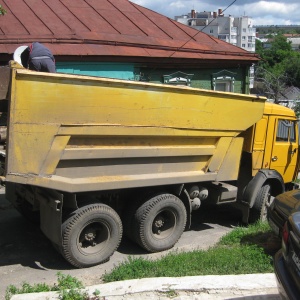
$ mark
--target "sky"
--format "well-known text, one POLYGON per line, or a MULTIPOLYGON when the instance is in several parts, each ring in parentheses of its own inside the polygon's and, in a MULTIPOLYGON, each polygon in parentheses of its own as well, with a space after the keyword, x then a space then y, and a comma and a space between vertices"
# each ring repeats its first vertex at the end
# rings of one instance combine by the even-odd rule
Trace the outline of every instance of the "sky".
POLYGON ((147 8, 173 19, 176 16, 180 16, 189 13, 193 9, 198 12, 207 11, 218 11, 218 9, 226 10, 223 15, 227 16, 230 15, 235 17, 246 16, 251 17, 254 25, 300 25, 300 0, 272 0, 268 1, 248 0, 223 0, 144 0, 130 0, 130 1, 147 8), (234 3, 230 6, 233 1, 234 3))

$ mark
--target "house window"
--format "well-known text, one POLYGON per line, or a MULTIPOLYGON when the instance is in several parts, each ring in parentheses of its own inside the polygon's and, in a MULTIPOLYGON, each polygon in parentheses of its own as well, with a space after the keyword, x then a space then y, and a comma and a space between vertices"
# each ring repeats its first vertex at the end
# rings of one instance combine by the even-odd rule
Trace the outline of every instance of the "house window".
POLYGON ((194 74, 187 74, 179 71, 168 75, 163 75, 164 81, 164 83, 173 85, 184 86, 190 86, 191 84, 191 80, 194 74))
POLYGON ((242 47, 245 48, 246 46, 246 44, 242 44, 242 47))
POLYGON ((227 39, 227 35, 218 35, 218 39, 225 40, 227 39))
POLYGON ((242 36, 242 40, 245 41, 246 40, 246 36, 242 36))
POLYGON ((212 28, 210 29, 210 33, 213 33, 214 32, 212 28))
POLYGON ((231 92, 232 88, 231 80, 229 79, 223 79, 225 80, 218 79, 216 82, 215 86, 215 90, 218 91, 220 91, 231 92))
POLYGON ((213 73, 212 80, 213 90, 219 91, 230 92, 234 92, 234 84, 235 80, 234 75, 236 74, 226 70, 224 70, 222 71, 217 73, 213 73))

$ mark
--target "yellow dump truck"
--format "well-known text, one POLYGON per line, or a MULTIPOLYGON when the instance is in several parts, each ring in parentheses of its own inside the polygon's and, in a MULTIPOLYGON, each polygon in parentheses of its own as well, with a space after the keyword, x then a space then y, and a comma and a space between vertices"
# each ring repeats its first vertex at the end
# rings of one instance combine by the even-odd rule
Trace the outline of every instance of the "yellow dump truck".
POLYGON ((297 120, 293 111, 281 106, 265 103, 265 98, 253 96, 165 85, 75 75, 42 73, 27 70, 11 61, 10 67, 0 67, 0 103, 3 119, 7 118, 7 137, 1 153, 5 156, 5 165, 2 180, 5 185, 7 198, 25 216, 39 219, 41 229, 67 261, 77 267, 88 267, 106 261, 116 250, 124 233, 147 251, 154 252, 171 248, 191 224, 191 212, 205 203, 217 204, 234 203, 242 209, 244 221, 264 218, 267 206, 273 197, 286 190, 295 188, 293 182, 297 174, 298 140, 297 120))

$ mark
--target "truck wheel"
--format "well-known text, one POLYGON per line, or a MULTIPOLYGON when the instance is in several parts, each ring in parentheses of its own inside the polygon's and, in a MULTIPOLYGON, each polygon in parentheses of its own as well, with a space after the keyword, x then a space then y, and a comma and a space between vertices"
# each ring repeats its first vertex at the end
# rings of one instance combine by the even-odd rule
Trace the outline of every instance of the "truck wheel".
POLYGON ((271 193, 270 195, 271 188, 269 184, 264 184, 260 190, 257 195, 253 206, 250 210, 249 219, 249 223, 254 223, 258 221, 266 221, 267 219, 267 210, 268 206, 270 206, 272 200, 271 193))
POLYGON ((187 219, 187 213, 184 205, 180 199, 171 194, 160 194, 144 202, 136 211, 133 226, 135 241, 142 247, 148 251, 155 252, 166 250, 174 246, 184 231, 187 219))
POLYGON ((93 266, 107 261, 118 247, 122 237, 122 223, 117 213, 113 209, 106 205, 102 204, 92 204, 80 208, 71 214, 71 216, 62 224, 62 253, 66 260, 73 265, 80 268, 93 266))

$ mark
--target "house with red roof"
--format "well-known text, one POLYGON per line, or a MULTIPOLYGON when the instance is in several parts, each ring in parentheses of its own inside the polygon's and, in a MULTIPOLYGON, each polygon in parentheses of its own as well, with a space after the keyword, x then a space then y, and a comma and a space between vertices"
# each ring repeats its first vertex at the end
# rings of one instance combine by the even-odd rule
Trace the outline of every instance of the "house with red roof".
POLYGON ((13 57, 14 52, 20 45, 28 45, 33 42, 37 41, 43 44, 51 50, 55 57, 58 72, 90 75, 162 83, 186 85, 205 89, 222 90, 243 93, 249 93, 249 71, 251 66, 259 60, 257 55, 220 40, 127 0, 1 0, 1 4, 7 12, 4 16, 0 16, 0 65, 6 65, 13 57))

